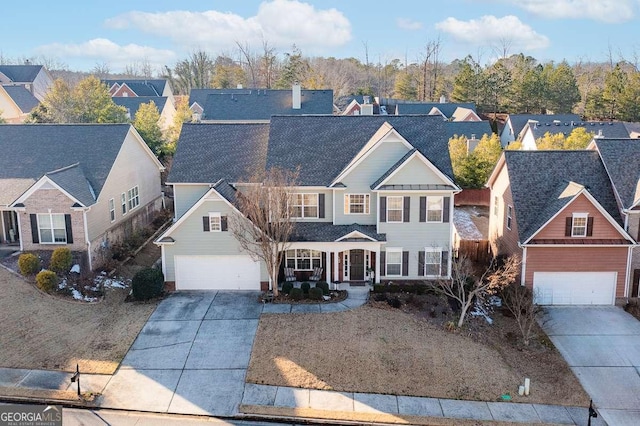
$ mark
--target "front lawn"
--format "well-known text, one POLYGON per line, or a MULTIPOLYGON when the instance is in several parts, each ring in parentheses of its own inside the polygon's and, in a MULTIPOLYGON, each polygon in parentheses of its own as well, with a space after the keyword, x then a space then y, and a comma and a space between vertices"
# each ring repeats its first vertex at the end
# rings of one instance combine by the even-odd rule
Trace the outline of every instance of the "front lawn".
MULTIPOLYGON (((325 314, 290 314, 262 315, 254 344, 246 382, 262 384, 307 388, 488 401, 495 401, 508 392, 515 402, 587 406, 589 398, 562 358, 548 340, 542 339, 530 348, 524 348, 515 341, 513 320, 496 313, 494 325, 485 327, 480 324, 452 332, 424 317, 392 308, 381 302, 372 302, 368 305, 348 312, 325 314), (531 378, 531 395, 526 397, 517 396, 518 386, 523 383, 525 377, 531 378)), ((483 321, 478 318, 471 318, 469 323, 483 321)))

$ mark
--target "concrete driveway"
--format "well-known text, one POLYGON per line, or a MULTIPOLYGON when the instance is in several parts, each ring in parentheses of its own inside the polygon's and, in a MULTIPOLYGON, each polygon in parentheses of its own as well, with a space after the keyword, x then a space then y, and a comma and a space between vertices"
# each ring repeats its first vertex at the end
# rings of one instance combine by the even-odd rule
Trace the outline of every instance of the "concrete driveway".
POLYGON ((160 412, 229 416, 236 415, 242 398, 251 351, 263 305, 258 302, 259 292, 209 292, 177 292, 172 294, 158 306, 125 357, 119 369, 106 386, 100 405, 105 408, 113 408, 160 412))
POLYGON ((640 322, 620 308, 612 306, 584 307, 546 307, 540 321, 543 328, 578 378, 587 393, 592 397, 594 404, 605 421, 610 425, 640 425, 640 322))

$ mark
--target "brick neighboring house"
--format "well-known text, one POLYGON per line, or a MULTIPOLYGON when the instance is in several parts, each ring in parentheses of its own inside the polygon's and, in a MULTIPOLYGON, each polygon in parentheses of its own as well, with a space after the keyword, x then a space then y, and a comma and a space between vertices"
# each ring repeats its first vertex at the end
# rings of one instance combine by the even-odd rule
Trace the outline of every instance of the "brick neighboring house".
POLYGON ((504 151, 488 182, 491 194, 489 237, 495 254, 520 254, 522 258, 522 284, 534 289, 537 304, 613 304, 617 299, 629 296, 630 257, 636 241, 625 231, 625 222, 619 210, 612 184, 598 152, 590 151, 504 151))
POLYGON ((148 224, 163 203, 160 182, 160 172, 164 169, 133 127, 127 124, 39 124, 35 125, 0 125, 0 148, 3 154, 0 158, 0 244, 14 244, 22 251, 37 250, 51 250, 61 246, 86 253, 89 267, 96 268, 105 260, 106 250, 110 244, 122 239, 136 228, 148 224))

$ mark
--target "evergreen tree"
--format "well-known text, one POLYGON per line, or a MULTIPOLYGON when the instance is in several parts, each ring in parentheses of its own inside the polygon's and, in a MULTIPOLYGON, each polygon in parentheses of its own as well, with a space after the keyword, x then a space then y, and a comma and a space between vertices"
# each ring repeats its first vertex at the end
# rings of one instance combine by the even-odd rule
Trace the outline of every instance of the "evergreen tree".
POLYGON ((620 108, 620 101, 627 83, 627 75, 622 68, 621 63, 619 63, 606 75, 603 95, 603 99, 609 119, 616 119, 621 115, 620 108))
POLYGON ((407 72, 403 72, 397 77, 394 89, 394 96, 399 99, 408 100, 416 100, 418 95, 416 86, 415 85, 415 81, 412 76, 412 75, 407 72))
POLYGON ((551 72, 548 79, 549 109, 557 114, 567 113, 571 113, 574 106, 581 100, 576 78, 572 69, 565 60, 556 67, 551 72))
POLYGON ((459 71, 454 78, 454 83, 451 98, 453 102, 473 102, 477 105, 480 103, 482 86, 482 68, 469 56, 467 56, 462 63, 459 71))
POLYGON ((628 76, 628 81, 623 92, 621 94, 619 100, 619 112, 618 117, 620 120, 627 121, 636 122, 640 121, 640 72, 636 71, 628 76))

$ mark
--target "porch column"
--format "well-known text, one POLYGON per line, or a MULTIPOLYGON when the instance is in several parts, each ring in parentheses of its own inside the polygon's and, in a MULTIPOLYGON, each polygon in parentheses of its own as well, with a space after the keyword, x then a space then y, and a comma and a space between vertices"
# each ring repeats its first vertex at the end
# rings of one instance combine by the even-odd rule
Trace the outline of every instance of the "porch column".
POLYGON ((0 210, 0 220, 2 223, 2 237, 0 238, 0 242, 1 244, 4 239, 6 243, 7 242, 8 242, 7 232, 5 228, 5 222, 4 218, 5 214, 4 211, 0 210))
POLYGON ((336 257, 339 253, 339 252, 335 251, 337 252, 332 252, 333 263, 334 277, 334 281, 338 281, 339 273, 338 269, 339 267, 339 263, 336 257))
POLYGON ((326 281, 330 284, 331 284, 332 258, 332 252, 327 252, 325 259, 326 264, 324 266, 326 273, 326 281))
POLYGON ((375 252, 375 283, 378 284, 380 283, 380 248, 378 248, 375 252))

